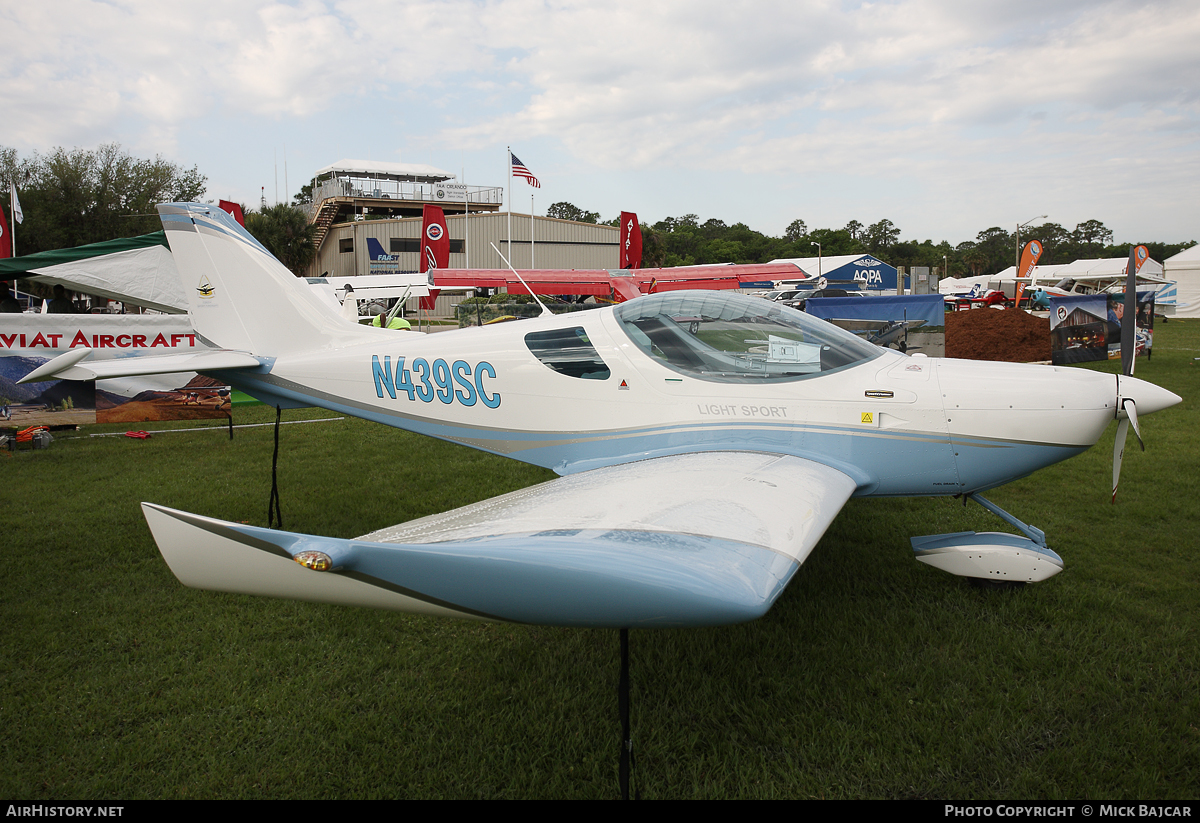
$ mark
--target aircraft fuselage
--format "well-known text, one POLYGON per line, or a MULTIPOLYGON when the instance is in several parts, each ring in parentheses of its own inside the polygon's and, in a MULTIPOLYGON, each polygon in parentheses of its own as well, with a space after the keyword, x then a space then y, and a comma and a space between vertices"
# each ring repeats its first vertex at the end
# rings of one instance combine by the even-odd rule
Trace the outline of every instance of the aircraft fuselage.
MULTIPOLYGON (((666 355, 650 354, 628 333, 612 307, 592 311, 429 335, 398 333, 344 349, 280 358, 254 373, 226 373, 229 381, 274 404, 321 406, 521 460, 567 474, 641 459, 700 451, 758 451, 795 455, 837 468, 856 480, 858 495, 940 495, 985 490, 1077 454, 1094 444, 1115 414, 1116 378, 1079 369, 913 357, 880 348, 851 365, 761 382, 724 373, 675 369, 666 355), (559 340, 573 332, 595 356, 573 350, 561 357, 537 339, 559 340)), ((750 345, 750 356, 774 362, 750 345)))

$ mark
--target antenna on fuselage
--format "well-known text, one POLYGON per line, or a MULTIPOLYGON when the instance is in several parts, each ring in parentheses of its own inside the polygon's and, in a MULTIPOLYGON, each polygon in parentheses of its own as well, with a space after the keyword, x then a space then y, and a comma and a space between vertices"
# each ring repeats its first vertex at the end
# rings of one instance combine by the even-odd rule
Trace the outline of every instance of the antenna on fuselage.
POLYGON ((538 297, 523 279, 511 265, 508 260, 498 249, 494 243, 490 243, 491 246, 501 258, 505 264, 527 290, 530 294, 541 307, 542 311, 540 316, 553 315, 553 313, 538 297))

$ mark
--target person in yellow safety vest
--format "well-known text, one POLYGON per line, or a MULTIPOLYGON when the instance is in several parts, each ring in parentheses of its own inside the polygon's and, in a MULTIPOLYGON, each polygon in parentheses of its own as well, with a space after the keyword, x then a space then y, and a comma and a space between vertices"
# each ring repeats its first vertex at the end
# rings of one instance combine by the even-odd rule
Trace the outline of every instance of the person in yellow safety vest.
MULTIPOLYGON (((387 329, 404 330, 411 330, 411 324, 405 319, 398 317, 393 317, 387 324, 387 329)), ((381 326, 381 319, 384 315, 375 315, 371 321, 371 325, 377 328, 381 326)))

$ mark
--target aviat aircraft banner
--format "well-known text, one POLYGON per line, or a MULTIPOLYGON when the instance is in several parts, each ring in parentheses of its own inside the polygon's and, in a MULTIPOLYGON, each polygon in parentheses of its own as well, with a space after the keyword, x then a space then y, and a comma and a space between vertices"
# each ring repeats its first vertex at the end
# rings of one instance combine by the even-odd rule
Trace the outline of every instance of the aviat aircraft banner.
POLYGON ((111 422, 139 423, 160 420, 224 418, 231 412, 229 387, 194 372, 97 381, 54 380, 20 385, 16 382, 48 361, 64 353, 83 348, 91 350, 88 360, 104 360, 145 355, 198 353, 209 350, 196 335, 186 315, 86 315, 0 314, 0 425, 76 425, 111 422))

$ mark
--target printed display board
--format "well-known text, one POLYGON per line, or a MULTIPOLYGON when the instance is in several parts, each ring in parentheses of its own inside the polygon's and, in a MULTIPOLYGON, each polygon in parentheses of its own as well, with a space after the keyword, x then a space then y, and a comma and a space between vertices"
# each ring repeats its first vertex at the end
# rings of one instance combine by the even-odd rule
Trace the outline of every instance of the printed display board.
MULTIPOLYGON (((1057 365, 1120 358, 1121 327, 1124 322, 1124 294, 1096 294, 1084 295, 1051 296, 1050 313, 1052 348, 1052 362, 1057 365)), ((1138 292, 1136 318, 1128 318, 1136 323, 1135 356, 1149 355, 1152 349, 1153 331, 1154 291, 1138 292)))
POLYGON ((55 380, 17 385, 17 381, 53 358, 81 347, 93 350, 89 357, 99 360, 155 354, 201 352, 209 349, 199 340, 186 315, 112 315, 0 314, 0 425, 24 427, 32 425, 76 425, 111 422, 139 423, 160 420, 223 418, 232 413, 230 388, 214 379, 193 372, 98 381, 55 380))

